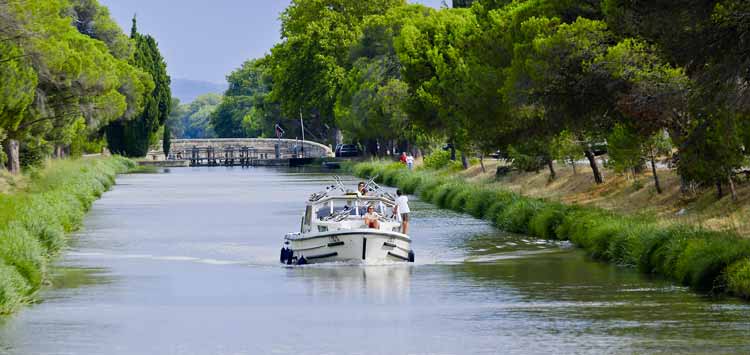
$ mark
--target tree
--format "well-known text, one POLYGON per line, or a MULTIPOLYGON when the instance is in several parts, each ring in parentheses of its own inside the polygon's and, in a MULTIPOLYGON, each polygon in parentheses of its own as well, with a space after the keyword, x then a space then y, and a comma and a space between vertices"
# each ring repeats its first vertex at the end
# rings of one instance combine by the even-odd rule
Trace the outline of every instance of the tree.
POLYGON ((274 86, 271 58, 267 56, 263 58, 246 61, 241 67, 230 74, 227 78, 229 86, 220 103, 210 116, 210 123, 217 136, 230 138, 243 137, 269 137, 274 135, 275 124, 280 124, 288 128, 295 127, 297 131, 289 131, 290 134, 302 135, 298 124, 299 112, 287 119, 282 118, 280 104, 271 96, 271 91, 274 86))
MULTIPOLYGON (((3 63, 0 66, 0 99, 0 132, 5 130, 10 131, 16 130, 28 112, 30 106, 34 99, 38 79, 35 72, 23 54, 23 50, 9 41, 0 41, 0 59, 3 63)), ((5 142, 3 148, 7 161, 7 168, 11 173, 16 174, 20 171, 19 152, 19 143, 17 139, 5 139, 4 131, 0 140, 5 142)))
POLYGON ((171 147, 171 131, 167 124, 165 126, 163 131, 162 146, 162 148, 165 156, 168 160, 171 147))
MULTIPOLYGON (((62 152, 61 147, 69 145, 75 135, 88 134, 99 129, 112 120, 126 112, 129 99, 119 91, 126 86, 135 93, 148 84, 139 72, 120 59, 113 57, 105 43, 80 33, 71 24, 71 19, 66 11, 68 3, 62 0, 51 0, 42 2, 12 1, 0 3, 0 12, 3 18, 2 45, 7 46, 10 56, 2 60, 4 74, 16 81, 17 88, 15 93, 8 92, 15 103, 11 114, 7 107, 1 120, 7 135, 4 145, 9 157, 9 165, 14 172, 18 171, 20 161, 38 161, 39 159, 22 159, 21 153, 37 150, 33 154, 50 151, 49 146, 54 145, 62 152), (80 119, 85 120, 85 129, 80 129, 80 119)), ((9 90, 8 82, 3 80, 3 90, 9 90)))
MULTIPOLYGON (((468 76, 468 68, 460 49, 468 45, 473 35, 478 28, 475 17, 467 9, 454 9, 430 13, 429 16, 420 17, 405 25, 396 41, 396 49, 403 67, 403 79, 409 86, 409 96, 406 102, 406 111, 417 126, 429 133, 445 137, 455 147, 463 152, 470 147, 469 133, 467 129, 467 115, 463 98, 467 97, 464 85, 468 76)), ((465 168, 468 162, 463 158, 465 168)))
POLYGON ((657 193, 662 194, 662 189, 659 177, 657 172, 656 161, 658 156, 670 154, 672 150, 672 146, 670 140, 665 131, 661 131, 654 134, 646 139, 643 145, 643 150, 646 157, 649 161, 651 165, 652 173, 657 193))
POLYGON ((348 56, 350 47, 360 37, 362 20, 368 15, 383 14, 389 9, 405 4, 405 0, 383 0, 361 1, 337 0, 296 0, 281 14, 282 30, 282 42, 272 49, 274 86, 272 93, 273 100, 281 104, 282 115, 286 117, 298 117, 301 110, 306 122, 306 128, 318 139, 331 138, 338 141, 339 135, 336 129, 330 130, 334 124, 334 107, 347 70, 351 66, 348 56))
POLYGON ((335 107, 336 125, 354 142, 362 142, 371 154, 381 154, 378 148, 394 151, 408 151, 417 139, 419 132, 411 123, 404 108, 408 94, 408 85, 404 82, 401 74, 403 68, 396 52, 394 41, 406 22, 429 13, 423 6, 405 6, 392 9, 384 15, 374 15, 367 17, 362 28, 362 36, 352 48, 350 57, 353 62, 338 96, 335 107))
POLYGON ((216 136, 210 123, 210 117, 222 101, 222 96, 214 93, 198 96, 193 102, 186 104, 180 104, 178 99, 173 98, 172 108, 170 111, 170 116, 167 123, 170 128, 171 134, 178 138, 186 138, 190 139, 201 138, 212 138, 216 136))
POLYGON ((576 165, 576 161, 580 160, 583 156, 581 145, 576 139, 574 135, 568 131, 563 131, 551 140, 551 150, 554 158, 570 163, 573 169, 574 174, 577 174, 576 165))
POLYGON ((667 61, 685 69, 685 73, 691 82, 685 111, 675 113, 679 118, 669 130, 670 136, 679 150, 677 154, 678 171, 683 179, 683 187, 688 182, 716 184, 718 195, 723 195, 722 182, 728 182, 733 191, 731 175, 742 157, 744 137, 748 135, 748 126, 743 118, 750 109, 750 94, 747 89, 749 81, 747 68, 750 64, 747 53, 750 48, 750 43, 747 39, 750 32, 748 13, 750 6, 746 1, 730 0, 710 1, 688 0, 676 2, 663 0, 647 2, 636 2, 620 0, 606 0, 603 5, 607 21, 619 33, 640 37, 656 45, 667 61), (709 157, 713 158, 712 162, 704 161, 709 157))
POLYGON ((134 16, 131 32, 131 38, 135 43, 135 51, 132 62, 133 65, 146 71, 151 76, 154 86, 143 95, 143 108, 139 114, 129 120, 124 117, 107 127, 107 135, 110 151, 127 156, 137 157, 147 155, 150 143, 155 135, 167 120, 171 106, 170 79, 166 70, 166 64, 159 51, 157 43, 153 37, 138 33, 136 19, 134 16))
POLYGON ((643 156, 641 153, 643 144, 642 139, 635 131, 628 127, 618 123, 607 138, 609 158, 609 163, 613 166, 615 171, 621 173, 626 173, 631 172, 634 179, 637 183, 637 175, 644 163, 643 156))
POLYGON ((609 112, 614 105, 609 79, 597 71, 591 69, 591 63, 598 57, 604 54, 613 41, 613 36, 607 29, 603 22, 580 18, 571 24, 562 24, 557 27, 553 34, 534 40, 534 50, 530 56, 531 64, 527 66, 528 74, 531 83, 529 93, 531 100, 542 106, 544 123, 554 131, 569 130, 580 138, 588 137, 590 142, 584 146, 584 154, 589 161, 596 184, 603 183, 603 178, 596 161, 593 149, 593 143, 602 140, 616 120, 609 112))

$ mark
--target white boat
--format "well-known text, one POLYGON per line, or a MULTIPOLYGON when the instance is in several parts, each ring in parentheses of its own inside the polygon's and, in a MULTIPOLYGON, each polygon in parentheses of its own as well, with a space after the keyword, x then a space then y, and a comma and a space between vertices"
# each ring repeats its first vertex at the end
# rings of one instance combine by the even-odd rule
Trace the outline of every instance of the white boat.
POLYGON ((366 185, 366 189, 372 192, 364 196, 358 192, 346 191, 341 180, 337 178, 337 184, 326 188, 326 191, 311 195, 307 203, 299 232, 287 234, 284 239, 284 245, 281 250, 280 261, 285 264, 296 265, 326 262, 365 262, 370 263, 393 262, 414 262, 414 254, 411 248, 411 240, 408 235, 401 233, 401 217, 391 214, 395 203, 393 196, 387 193, 380 193, 381 189, 371 179, 366 185), (372 206, 378 215, 379 227, 371 228, 365 224, 364 217, 368 206, 372 206))

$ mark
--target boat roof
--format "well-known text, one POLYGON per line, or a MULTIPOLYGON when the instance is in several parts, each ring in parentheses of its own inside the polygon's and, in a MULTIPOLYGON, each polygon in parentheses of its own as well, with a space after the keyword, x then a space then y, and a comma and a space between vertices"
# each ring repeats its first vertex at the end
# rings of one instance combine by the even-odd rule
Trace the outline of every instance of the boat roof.
POLYGON ((344 183, 340 177, 334 175, 335 185, 325 186, 325 191, 314 193, 310 196, 307 202, 308 205, 318 205, 333 201, 373 201, 382 202, 389 205, 395 205, 395 197, 389 193, 383 191, 379 185, 375 183, 374 178, 369 179, 365 184, 365 189, 372 194, 362 195, 359 191, 347 189, 344 183))
POLYGON ((331 196, 326 196, 314 201, 312 200, 308 201, 308 204, 312 205, 316 205, 326 203, 332 201, 349 201, 353 200, 366 201, 373 201, 382 202, 388 204, 395 204, 395 201, 387 197, 378 195, 362 195, 358 193, 350 193, 346 194, 331 196))

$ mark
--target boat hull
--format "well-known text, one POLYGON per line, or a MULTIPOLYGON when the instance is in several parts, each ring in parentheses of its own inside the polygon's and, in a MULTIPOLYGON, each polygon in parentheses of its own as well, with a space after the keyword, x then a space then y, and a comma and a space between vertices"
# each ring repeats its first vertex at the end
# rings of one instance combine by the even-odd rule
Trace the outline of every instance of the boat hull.
POLYGON ((356 229, 354 230, 325 232, 317 233, 288 235, 285 239, 285 245, 281 252, 281 262, 287 264, 310 264, 328 262, 357 262, 376 263, 399 262, 414 262, 414 255, 411 249, 411 241, 409 237, 400 233, 368 229, 356 229))

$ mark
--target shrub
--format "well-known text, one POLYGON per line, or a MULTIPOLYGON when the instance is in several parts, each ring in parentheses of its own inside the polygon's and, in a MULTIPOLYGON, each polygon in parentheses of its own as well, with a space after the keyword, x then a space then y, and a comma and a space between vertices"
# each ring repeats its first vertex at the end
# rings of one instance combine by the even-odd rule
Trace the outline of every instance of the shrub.
POLYGON ((443 185, 443 181, 444 180, 432 177, 425 180, 421 187, 417 189, 417 192, 423 200, 428 201, 433 201, 433 196, 439 187, 443 185))
POLYGON ((404 174, 399 182, 399 187, 404 193, 409 194, 414 194, 422 183, 423 179, 421 174, 411 173, 413 174, 404 174))
POLYGON ((556 233, 557 228, 563 221, 567 209, 564 205, 556 203, 550 203, 545 206, 536 214, 534 216, 529 223, 529 232, 531 235, 545 239, 560 239, 556 233))
MULTIPOLYGON (((624 266, 637 267, 640 271, 664 275, 699 290, 726 291, 741 297, 750 298, 750 241, 726 233, 712 232, 681 226, 660 229, 652 221, 619 216, 604 210, 565 205, 521 197, 511 192, 479 187, 428 172, 409 172, 398 166, 379 163, 366 163, 353 167, 356 173, 383 173, 388 184, 396 184, 407 193, 419 193, 423 200, 432 202, 441 207, 467 212, 476 217, 482 217, 511 232, 526 233, 546 239, 568 239, 594 257, 611 261, 624 266)), ((0 222, 3 215, 0 209, 0 222)))
POLYGON ((725 273, 725 277, 727 284, 727 290, 733 294, 746 299, 750 299, 750 258, 744 258, 734 263, 728 267, 725 273))
POLYGON ((449 195, 452 193, 455 188, 455 185, 451 183, 446 183, 439 186, 436 190, 430 201, 438 206, 442 208, 446 208, 449 195))
POLYGON ((447 203, 450 208, 455 211, 461 212, 465 212, 465 208, 468 201, 474 194, 476 189, 466 184, 462 184, 457 186, 454 193, 450 197, 447 203))
POLYGON ((491 191, 479 189, 471 190, 471 193, 466 202, 464 208, 465 211, 471 215, 476 218, 484 218, 485 214, 490 206, 494 201, 496 195, 491 191))
POLYGON ((497 215, 496 222, 497 226, 508 231, 518 233, 528 233, 529 229, 529 223, 535 214, 541 209, 542 205, 540 201, 531 199, 521 198, 512 203, 500 213, 497 215))
POLYGON ((15 267, 5 264, 1 258, 0 260, 0 314, 7 314, 11 313, 19 307, 30 292, 30 287, 21 274, 17 270, 15 267))
POLYGON ((511 204, 516 200, 517 196, 511 193, 507 192, 495 192, 491 194, 493 198, 486 211, 484 218, 493 222, 496 223, 498 216, 511 204))
POLYGON ((678 280, 699 290, 711 290, 722 291, 726 286, 723 281, 718 278, 728 266, 742 259, 750 256, 750 244, 739 238, 716 232, 696 231, 697 235, 688 241, 685 248, 676 261, 674 273, 678 280))
POLYGON ((423 164, 424 169, 438 170, 443 168, 447 166, 451 162, 450 157, 450 152, 441 150, 438 150, 429 155, 424 157, 423 164))
POLYGON ((12 266, 24 277, 26 281, 33 289, 37 289, 41 285, 44 265, 43 250, 39 242, 25 230, 21 224, 17 222, 12 222, 4 228, 0 230, 0 257, 7 265, 12 266))
POLYGON ((33 169, 27 172, 30 179, 28 191, 22 191, 12 195, 0 195, 0 313, 9 313, 31 296, 41 285, 44 278, 48 256, 53 255, 63 248, 66 242, 65 233, 72 231, 80 226, 85 212, 97 198, 114 183, 114 176, 136 166, 132 161, 117 156, 107 159, 63 160, 57 161, 42 169, 33 169))

